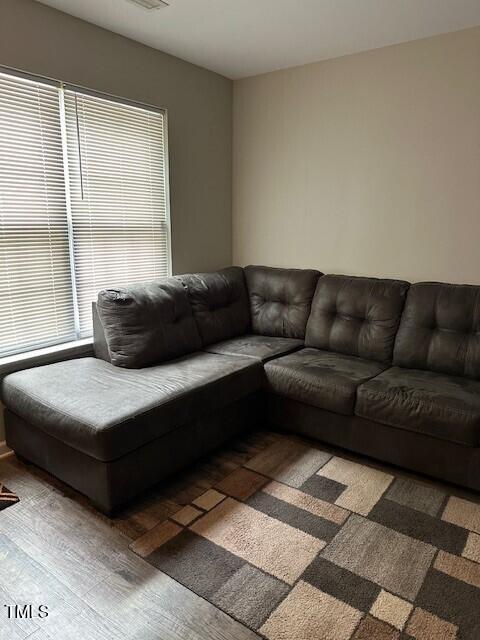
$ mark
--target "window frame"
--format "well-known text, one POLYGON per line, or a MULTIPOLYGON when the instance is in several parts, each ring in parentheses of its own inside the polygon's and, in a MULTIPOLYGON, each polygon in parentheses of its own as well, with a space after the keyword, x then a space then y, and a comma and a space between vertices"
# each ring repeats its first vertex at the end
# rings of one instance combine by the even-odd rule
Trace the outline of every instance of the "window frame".
POLYGON ((6 370, 19 368, 30 366, 29 361, 36 362, 40 356, 42 361, 48 360, 50 352, 55 360, 61 359, 63 350, 67 358, 70 353, 84 352, 88 351, 93 343, 93 334, 86 337, 79 334, 77 299, 78 294, 76 286, 75 265, 73 246, 74 242, 70 190, 67 141, 66 137, 65 98, 65 91, 71 91, 151 112, 163 114, 163 156, 165 188, 165 219, 162 223, 166 234, 166 249, 167 277, 172 276, 172 253, 169 158, 168 112, 166 108, 92 89, 82 86, 0 65, 0 73, 39 84, 43 84, 58 89, 59 111, 60 124, 62 135, 62 147, 66 209, 65 213, 68 227, 68 248, 70 259, 70 273, 75 321, 75 339, 61 342, 53 340, 47 344, 39 344, 33 348, 25 349, 0 357, 0 375, 6 370))

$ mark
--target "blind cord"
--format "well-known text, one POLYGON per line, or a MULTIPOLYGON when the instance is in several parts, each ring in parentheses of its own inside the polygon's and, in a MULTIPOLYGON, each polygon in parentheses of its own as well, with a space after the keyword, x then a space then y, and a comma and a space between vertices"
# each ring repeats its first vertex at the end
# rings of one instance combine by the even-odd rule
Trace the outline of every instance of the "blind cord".
POLYGON ((77 145, 79 161, 79 174, 80 182, 81 200, 85 200, 84 195, 83 174, 82 157, 81 147, 80 130, 78 112, 78 105, 77 94, 74 95, 75 103, 76 130, 77 134, 77 145))

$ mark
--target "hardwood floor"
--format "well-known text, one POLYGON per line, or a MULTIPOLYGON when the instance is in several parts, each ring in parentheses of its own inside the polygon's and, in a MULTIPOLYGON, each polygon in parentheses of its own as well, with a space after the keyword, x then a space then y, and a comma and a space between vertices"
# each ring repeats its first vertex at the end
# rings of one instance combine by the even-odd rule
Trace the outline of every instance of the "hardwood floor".
POLYGON ((0 460, 0 477, 6 486, 20 496, 20 503, 0 512, 0 640, 131 640, 256 640, 257 635, 181 585, 154 568, 127 548, 130 543, 203 492, 278 437, 269 433, 256 433, 243 438, 148 493, 114 519, 107 518, 93 509, 85 498, 34 466, 23 464, 13 456, 0 460), (33 605, 34 619, 8 619, 7 605, 33 605), (41 620, 36 614, 38 605, 46 605, 50 614, 41 620))
MULTIPOLYGON (((130 543, 190 502, 275 440, 284 436, 267 432, 258 432, 244 437, 149 492, 112 520, 98 513, 86 499, 59 481, 33 466, 23 464, 13 456, 0 460, 0 478, 7 487, 19 495, 20 503, 0 512, 0 640, 206 640, 256 640, 257 635, 143 560, 128 548, 130 543), (6 605, 32 604, 36 615, 37 605, 48 605, 49 615, 44 619, 8 619, 6 605)), ((423 482, 447 489, 449 493, 480 501, 480 495, 422 477, 423 482)), ((365 462, 365 458, 342 451, 341 456, 365 462)), ((388 470, 392 467, 368 460, 366 464, 388 470)), ((419 476, 395 469, 396 474, 415 478, 419 476)), ((318 444, 324 450, 336 450, 318 444)))

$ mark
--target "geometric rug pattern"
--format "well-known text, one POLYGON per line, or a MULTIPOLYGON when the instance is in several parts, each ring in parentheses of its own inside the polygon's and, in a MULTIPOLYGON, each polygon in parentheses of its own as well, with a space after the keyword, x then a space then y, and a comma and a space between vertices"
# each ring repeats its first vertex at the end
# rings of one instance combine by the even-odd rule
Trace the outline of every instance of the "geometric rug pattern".
POLYGON ((19 497, 14 494, 10 491, 0 482, 0 511, 18 502, 19 502, 19 497))
POLYGON ((150 563, 269 640, 480 640, 480 505, 442 492, 432 486, 400 477, 335 456, 303 442, 286 438, 277 441, 188 505, 132 543, 131 548, 150 563))

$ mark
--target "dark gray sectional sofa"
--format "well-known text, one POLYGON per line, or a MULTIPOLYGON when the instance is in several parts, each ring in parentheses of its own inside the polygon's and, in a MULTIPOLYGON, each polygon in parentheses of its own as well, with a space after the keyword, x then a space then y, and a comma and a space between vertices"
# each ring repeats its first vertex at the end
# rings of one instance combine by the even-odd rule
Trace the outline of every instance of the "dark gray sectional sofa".
POLYGON ((305 435, 480 491, 480 287, 434 283, 409 284, 403 281, 321 274, 317 271, 248 266, 244 269, 232 267, 214 273, 185 275, 121 289, 101 291, 94 309, 95 357, 80 358, 10 374, 2 383, 7 442, 20 456, 51 472, 89 497, 103 511, 109 513, 151 485, 182 468, 241 431, 265 425, 305 435))

